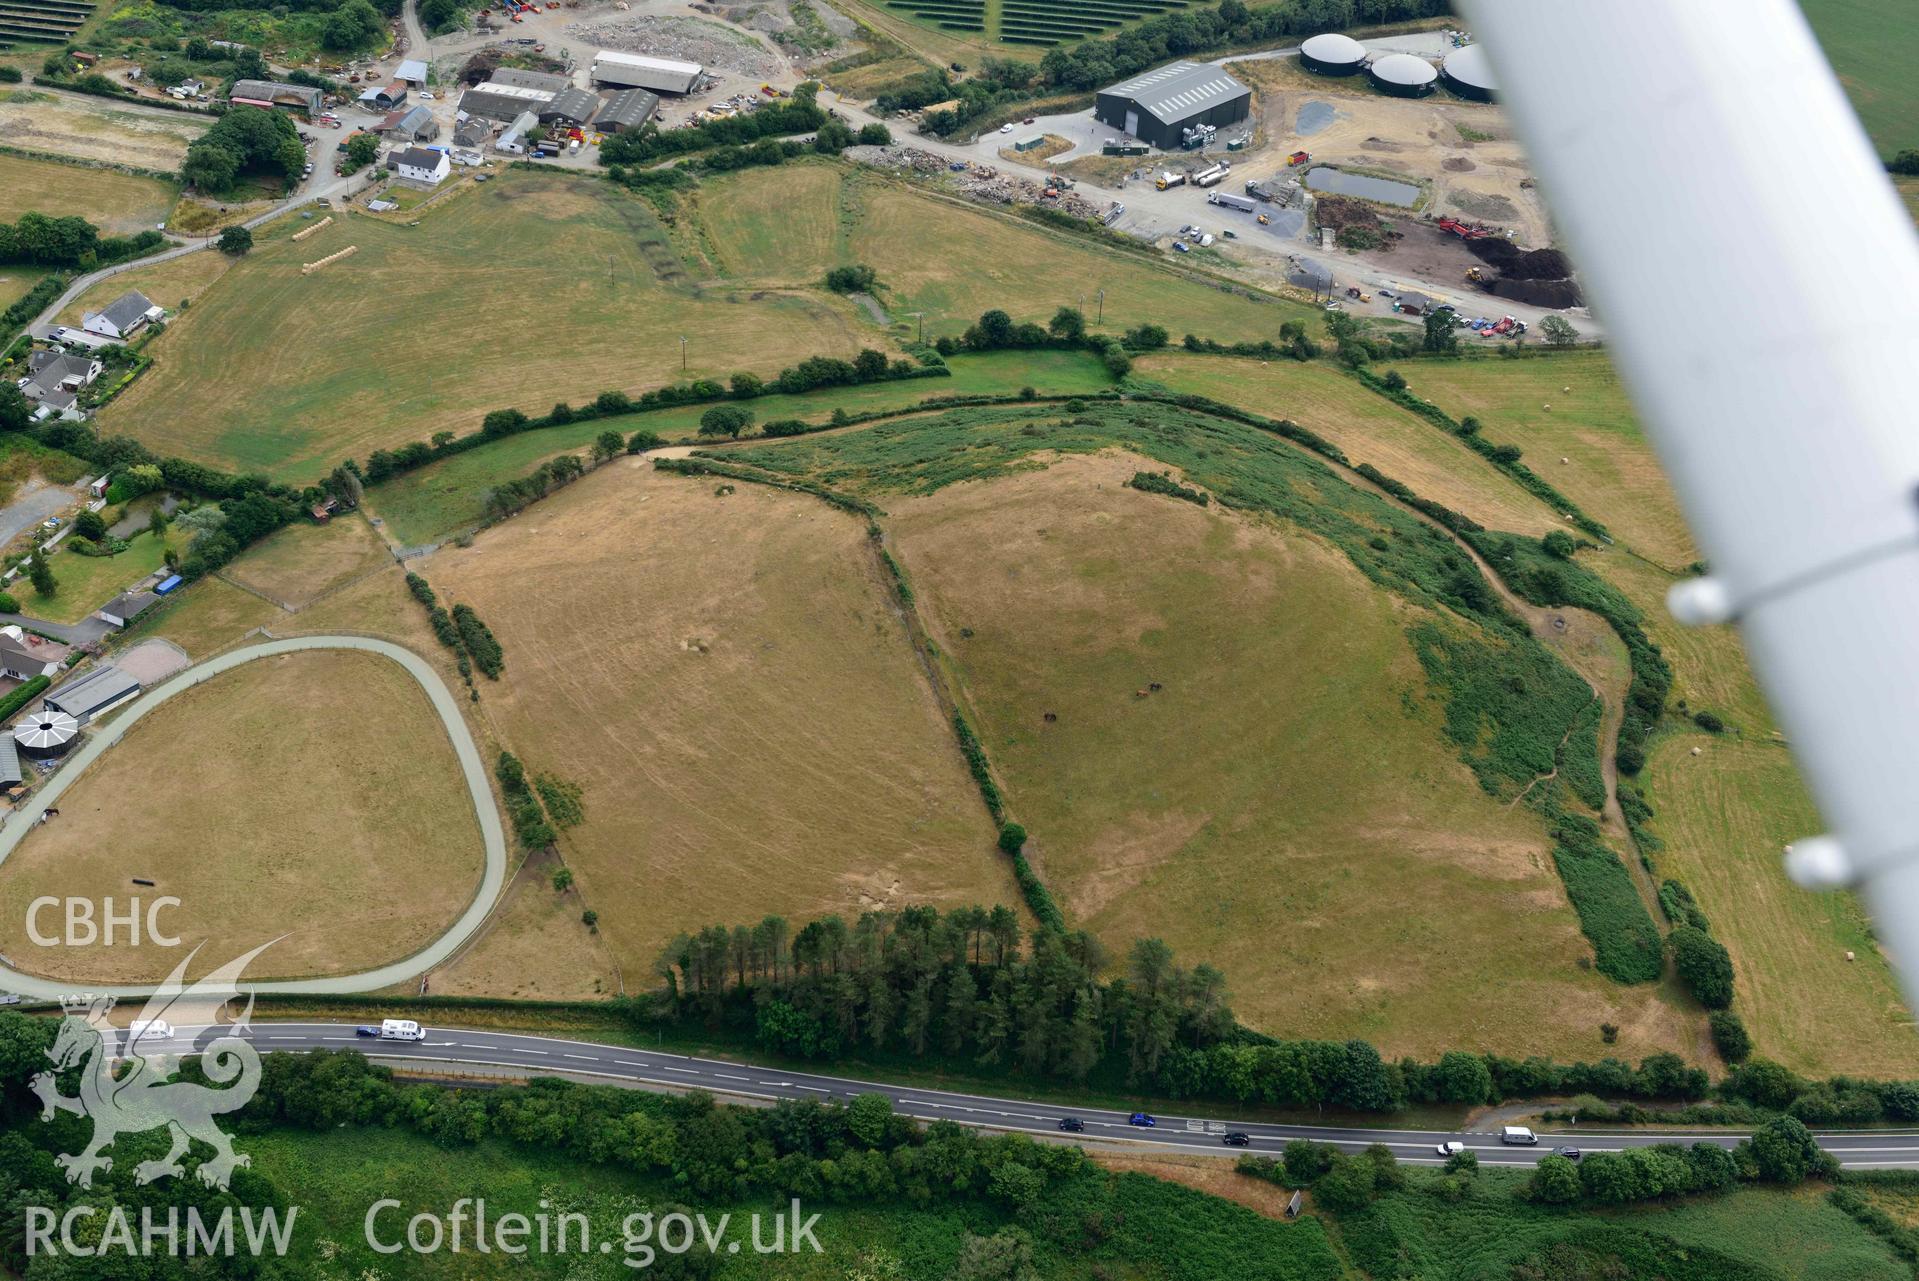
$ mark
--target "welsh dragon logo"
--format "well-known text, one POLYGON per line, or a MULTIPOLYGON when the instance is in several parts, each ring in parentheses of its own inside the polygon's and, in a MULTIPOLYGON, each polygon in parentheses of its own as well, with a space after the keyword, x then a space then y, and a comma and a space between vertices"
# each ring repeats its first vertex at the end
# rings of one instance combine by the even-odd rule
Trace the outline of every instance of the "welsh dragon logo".
POLYGON ((59 1093, 54 1071, 38 1073, 29 1084, 43 1102, 43 1120, 62 1110, 93 1119, 93 1138, 81 1153, 57 1156, 69 1182, 90 1189, 95 1172, 111 1170, 113 1159, 103 1154, 119 1137, 165 1127, 171 1133, 171 1148, 162 1159, 141 1162, 134 1173, 140 1185, 186 1172, 180 1160, 197 1139, 216 1153, 196 1171, 202 1183, 227 1190, 234 1168, 251 1164, 214 1122, 214 1118, 243 1107, 258 1089, 261 1073, 260 1055, 245 1035, 254 1004, 250 993, 238 1018, 230 1024, 218 1024, 219 1010, 239 996, 238 979, 243 970, 270 942, 187 985, 184 979, 197 947, 152 995, 131 1028, 124 1032, 107 1021, 116 1001, 110 996, 75 997, 62 1002, 66 1012, 49 1055, 58 1071, 81 1068, 77 1098, 59 1093), (146 1053, 143 1046, 190 1038, 203 1026, 219 1033, 197 1049, 205 1077, 227 1089, 171 1079, 177 1069, 179 1053, 146 1053), (108 1047, 124 1044, 119 1055, 108 1047))

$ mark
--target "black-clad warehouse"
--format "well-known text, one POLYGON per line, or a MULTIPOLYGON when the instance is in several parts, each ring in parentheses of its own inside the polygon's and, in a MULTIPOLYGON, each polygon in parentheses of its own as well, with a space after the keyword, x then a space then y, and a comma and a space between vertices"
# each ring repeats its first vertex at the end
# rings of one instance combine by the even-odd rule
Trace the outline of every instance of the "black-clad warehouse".
POLYGON ((1149 144, 1170 151, 1181 147, 1183 130, 1203 123, 1220 127, 1246 120, 1250 111, 1250 91, 1218 67, 1185 61, 1166 65, 1097 93, 1094 118, 1149 144))

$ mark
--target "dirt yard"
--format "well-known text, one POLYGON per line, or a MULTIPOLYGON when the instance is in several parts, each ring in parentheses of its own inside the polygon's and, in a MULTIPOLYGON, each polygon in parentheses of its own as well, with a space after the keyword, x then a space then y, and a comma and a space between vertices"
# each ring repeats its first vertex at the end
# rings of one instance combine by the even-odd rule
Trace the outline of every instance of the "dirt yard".
POLYGON ((482 854, 477 823, 443 728, 413 678, 388 660, 362 653, 324 652, 257 660, 179 695, 136 725, 62 801, 60 815, 28 836, 0 870, 0 950, 22 969, 85 982, 134 982, 162 978, 186 953, 178 948, 37 946, 26 933, 27 904, 44 893, 94 898, 171 895, 182 901, 160 921, 187 948, 205 942, 201 960, 209 968, 284 933, 254 967, 261 978, 352 972, 410 955, 447 927, 471 898, 481 873, 482 854), (133 876, 155 880, 151 889, 132 886, 133 876))
POLYGON ((1299 148, 1310 152, 1315 162, 1372 169, 1431 184, 1432 202, 1422 211, 1517 229, 1520 244, 1541 247, 1552 242, 1550 222, 1543 202, 1531 184, 1532 172, 1503 112, 1496 106, 1461 101, 1442 92, 1425 99, 1399 99, 1377 93, 1363 77, 1336 79, 1311 75, 1290 58, 1229 63, 1228 70, 1256 87, 1259 127, 1271 142, 1267 149, 1235 165, 1234 177, 1263 178, 1285 171, 1287 155, 1299 148))
MULTIPOLYGON (((638 459, 620 459, 460 549, 443 549, 418 566, 444 600, 472 604, 505 647, 505 678, 481 684, 481 712, 532 773, 553 773, 582 787, 585 822, 562 836, 563 853, 616 961, 628 976, 647 974, 659 947, 679 931, 782 914, 796 924, 819 914, 912 904, 1019 903, 1018 893, 948 727, 895 617, 860 522, 813 499, 746 485, 719 497, 715 481, 662 474, 638 459)), ((569 936, 579 929, 577 910, 553 922, 569 936)))

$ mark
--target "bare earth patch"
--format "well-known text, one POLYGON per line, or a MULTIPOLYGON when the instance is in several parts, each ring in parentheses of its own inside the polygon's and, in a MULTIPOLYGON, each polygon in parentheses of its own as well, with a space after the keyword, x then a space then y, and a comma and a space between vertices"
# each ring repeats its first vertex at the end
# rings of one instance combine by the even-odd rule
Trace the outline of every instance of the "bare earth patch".
POLYGON ((207 945, 195 966, 210 967, 285 934, 254 966, 259 978, 348 973, 406 957, 444 930, 472 897, 482 868, 479 830, 443 728, 412 676, 390 661, 363 653, 321 652, 256 660, 186 691, 133 727, 62 801, 60 815, 28 836, 0 869, 0 948, 20 969, 87 982, 135 982, 161 979, 186 953, 178 948, 38 946, 26 934, 27 905, 42 894, 126 897, 172 895, 182 902, 160 920, 187 947, 207 945), (133 887, 131 877, 152 878, 153 888, 133 887))

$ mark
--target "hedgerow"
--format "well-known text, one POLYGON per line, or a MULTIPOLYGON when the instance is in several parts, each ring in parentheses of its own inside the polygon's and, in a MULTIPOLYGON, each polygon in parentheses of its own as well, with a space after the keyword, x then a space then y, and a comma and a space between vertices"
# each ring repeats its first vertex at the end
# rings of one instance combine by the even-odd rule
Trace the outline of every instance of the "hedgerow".
POLYGON ((1604 843, 1596 823, 1582 815, 1552 812, 1553 859, 1586 936, 1594 948, 1594 968, 1615 981, 1628 984, 1656 981, 1662 973, 1664 949, 1659 933, 1620 857, 1604 843))

